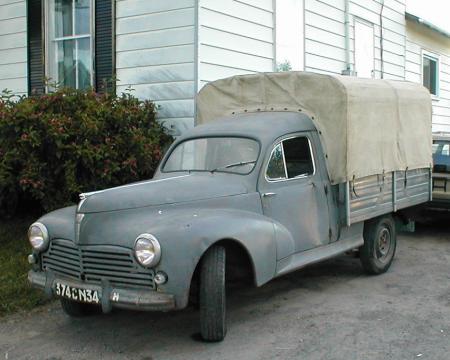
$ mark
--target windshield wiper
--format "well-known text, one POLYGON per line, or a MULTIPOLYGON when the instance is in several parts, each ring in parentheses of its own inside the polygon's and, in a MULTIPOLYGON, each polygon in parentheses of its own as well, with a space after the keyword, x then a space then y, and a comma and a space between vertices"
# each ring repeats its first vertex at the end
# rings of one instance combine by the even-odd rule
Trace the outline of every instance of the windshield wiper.
POLYGON ((254 161, 248 161, 235 163, 229 164, 225 166, 218 167, 212 170, 211 169, 211 173, 213 173, 219 170, 231 168, 231 167, 242 166, 250 164, 256 163, 256 160, 252 160, 254 161))

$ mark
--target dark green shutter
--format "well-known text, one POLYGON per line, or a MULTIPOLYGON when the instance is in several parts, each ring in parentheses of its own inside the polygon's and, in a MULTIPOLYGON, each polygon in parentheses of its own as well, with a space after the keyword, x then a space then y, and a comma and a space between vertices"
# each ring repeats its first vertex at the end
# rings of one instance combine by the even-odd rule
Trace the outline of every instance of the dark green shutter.
POLYGON ((113 8, 114 4, 114 0, 96 0, 95 3, 95 87, 98 92, 105 92, 105 83, 110 91, 113 84, 112 79, 114 75, 114 44, 113 40, 114 34, 114 12, 113 8))
POLYGON ((43 12, 42 1, 40 0, 27 0, 27 24, 28 32, 27 30, 28 54, 28 91, 29 95, 44 93, 45 89, 44 74, 44 51, 42 27, 43 12))

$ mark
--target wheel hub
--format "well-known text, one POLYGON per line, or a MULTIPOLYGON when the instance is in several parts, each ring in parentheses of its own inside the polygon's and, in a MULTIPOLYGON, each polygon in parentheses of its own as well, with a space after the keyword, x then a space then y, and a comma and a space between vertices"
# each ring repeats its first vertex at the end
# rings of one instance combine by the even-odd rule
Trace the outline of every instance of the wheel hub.
POLYGON ((390 232, 388 228, 384 228, 380 231, 377 243, 376 253, 379 260, 385 260, 389 253, 390 248, 391 244, 391 236, 390 232))

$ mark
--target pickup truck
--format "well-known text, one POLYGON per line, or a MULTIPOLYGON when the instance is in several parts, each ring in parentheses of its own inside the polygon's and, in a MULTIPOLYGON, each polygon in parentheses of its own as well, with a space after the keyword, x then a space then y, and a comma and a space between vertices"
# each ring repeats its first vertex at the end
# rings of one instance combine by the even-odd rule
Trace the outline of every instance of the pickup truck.
POLYGON ((433 134, 433 201, 425 205, 426 210, 446 211, 450 210, 450 133, 443 132, 445 133, 437 133, 433 134))
POLYGON ((164 157, 153 179, 105 190, 81 194, 79 204, 46 214, 30 226, 28 235, 31 245, 29 281, 48 295, 60 298, 63 310, 71 316, 87 315, 97 308, 107 313, 113 308, 166 311, 186 308, 191 298, 198 298, 201 337, 207 341, 221 341, 226 335, 226 282, 246 276, 258 287, 273 279, 311 264, 359 248, 362 267, 370 274, 380 274, 388 270, 394 258, 396 247, 396 223, 408 221, 402 211, 431 199, 431 102, 428 92, 418 85, 384 80, 366 80, 299 72, 239 76, 214 82, 205 86, 197 98, 197 126, 177 138, 164 157))

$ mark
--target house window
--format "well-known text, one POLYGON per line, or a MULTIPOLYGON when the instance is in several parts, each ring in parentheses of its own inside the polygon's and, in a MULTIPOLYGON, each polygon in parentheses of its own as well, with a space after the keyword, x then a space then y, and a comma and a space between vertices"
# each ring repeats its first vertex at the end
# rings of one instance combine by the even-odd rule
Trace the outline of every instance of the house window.
POLYGON ((362 21, 364 20, 355 19, 354 28, 354 53, 355 69, 358 77, 369 78, 374 77, 374 31, 373 24, 362 21))
POLYGON ((304 33, 303 18, 303 0, 276 0, 276 70, 278 71, 303 70, 304 65, 303 62, 304 33))
POLYGON ((438 95, 438 85, 439 79, 438 72, 439 70, 438 57, 435 57, 428 54, 423 54, 422 68, 423 80, 423 85, 428 89, 432 95, 438 95))
POLYGON ((47 4, 47 49, 46 73, 50 83, 55 83, 59 86, 80 89, 85 89, 93 86, 93 43, 92 28, 93 0, 49 0, 47 4))

